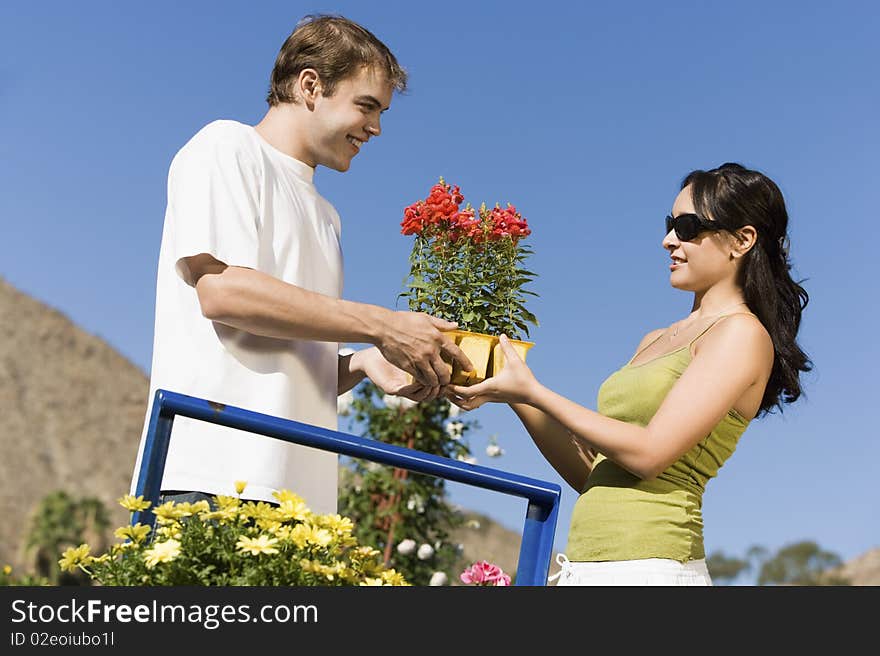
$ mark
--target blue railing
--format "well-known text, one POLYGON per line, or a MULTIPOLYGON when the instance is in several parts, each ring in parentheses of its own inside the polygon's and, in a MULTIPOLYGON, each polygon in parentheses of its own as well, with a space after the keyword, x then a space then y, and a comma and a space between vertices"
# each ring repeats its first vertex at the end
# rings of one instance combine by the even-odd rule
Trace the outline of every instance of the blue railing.
MULTIPOLYGON (((560 485, 477 465, 473 465, 419 451, 368 439, 163 390, 157 390, 155 396, 135 493, 155 504, 158 502, 174 417, 179 415, 251 432, 352 457, 358 458, 528 499, 516 577, 516 585, 546 585, 561 495, 560 485)), ((153 526, 156 519, 150 509, 133 513, 132 524, 139 522, 153 526)))

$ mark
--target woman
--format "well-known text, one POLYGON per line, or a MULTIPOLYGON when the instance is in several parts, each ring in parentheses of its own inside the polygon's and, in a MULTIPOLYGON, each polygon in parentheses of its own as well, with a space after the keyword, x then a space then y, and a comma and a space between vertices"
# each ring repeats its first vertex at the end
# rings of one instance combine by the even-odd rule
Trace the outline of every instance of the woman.
POLYGON ((692 311, 685 319, 645 335, 630 361, 604 381, 598 392, 598 412, 591 411, 541 385, 503 336, 500 341, 508 363, 499 375, 471 387, 453 386, 448 396, 462 408, 470 410, 490 401, 509 403, 548 461, 580 495, 574 508, 559 585, 711 585, 703 545, 701 503, 705 486, 731 454, 750 421, 800 397, 800 372, 810 371, 811 363, 795 340, 808 296, 804 289, 790 278, 786 236, 788 219, 783 197, 776 184, 761 173, 730 163, 709 171, 696 170, 685 177, 666 222, 662 246, 671 254, 670 281, 672 287, 693 293, 692 311))

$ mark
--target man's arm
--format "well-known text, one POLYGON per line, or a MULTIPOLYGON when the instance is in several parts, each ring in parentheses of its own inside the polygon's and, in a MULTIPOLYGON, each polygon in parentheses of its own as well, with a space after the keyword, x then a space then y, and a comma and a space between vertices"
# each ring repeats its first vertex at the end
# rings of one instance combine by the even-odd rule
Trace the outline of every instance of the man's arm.
POLYGON ((427 387, 449 384, 449 369, 440 356, 442 352, 458 361, 465 370, 472 370, 472 365, 462 351, 441 331, 454 329, 456 324, 420 313, 394 311, 378 306, 343 300, 312 292, 252 269, 227 265, 206 253, 182 259, 189 282, 197 292, 203 315, 209 319, 254 334, 273 338, 374 344, 389 362, 410 373, 427 387))

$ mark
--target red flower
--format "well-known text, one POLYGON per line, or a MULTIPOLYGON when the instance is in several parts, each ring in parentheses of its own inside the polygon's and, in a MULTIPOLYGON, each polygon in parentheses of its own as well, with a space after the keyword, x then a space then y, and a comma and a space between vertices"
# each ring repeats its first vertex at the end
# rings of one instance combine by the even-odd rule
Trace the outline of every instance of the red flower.
POLYGON ((508 204, 507 208, 502 209, 499 205, 487 213, 486 220, 489 227, 490 239, 498 240, 510 235, 514 242, 518 241, 520 238, 528 236, 531 232, 526 221, 512 204, 508 204))
POLYGON ((464 210, 459 211, 456 215, 452 226, 449 235, 450 240, 454 242, 464 238, 472 239, 476 242, 482 241, 483 231, 480 219, 475 217, 475 211, 469 207, 464 210))
POLYGON ((404 219, 402 223, 402 234, 406 235, 419 234, 423 231, 427 223, 427 213, 425 209, 424 201, 420 201, 404 209, 404 219))
POLYGON ((432 187, 427 198, 406 208, 404 212, 404 219, 401 224, 403 235, 421 234, 425 231, 440 231, 454 227, 459 211, 459 206, 464 199, 458 186, 452 187, 441 178, 439 182, 432 187))

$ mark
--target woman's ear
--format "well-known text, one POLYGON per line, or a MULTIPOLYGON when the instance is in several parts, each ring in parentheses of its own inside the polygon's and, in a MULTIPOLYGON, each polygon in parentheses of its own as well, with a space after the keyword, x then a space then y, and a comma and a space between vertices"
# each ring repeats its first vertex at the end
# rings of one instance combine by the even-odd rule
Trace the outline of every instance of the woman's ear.
POLYGON ((757 232, 755 228, 749 224, 736 230, 732 236, 732 243, 731 260, 745 255, 756 243, 757 239, 757 232))

